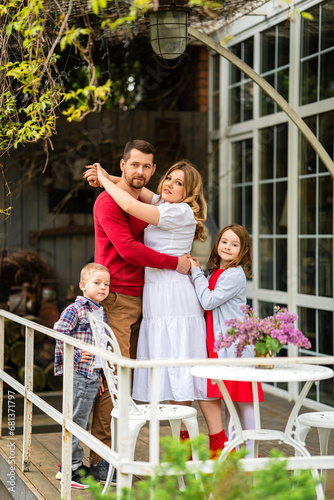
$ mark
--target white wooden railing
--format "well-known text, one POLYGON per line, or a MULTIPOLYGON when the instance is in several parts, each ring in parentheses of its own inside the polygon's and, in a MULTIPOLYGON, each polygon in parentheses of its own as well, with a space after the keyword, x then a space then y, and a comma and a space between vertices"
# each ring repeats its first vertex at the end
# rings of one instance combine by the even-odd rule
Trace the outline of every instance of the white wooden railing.
MULTIPOLYGON (((158 400, 158 367, 204 365, 252 365, 259 364, 259 359, 243 358, 223 360, 218 359, 147 361, 138 361, 115 355, 38 324, 0 309, 0 439, 2 435, 3 395, 3 381, 24 397, 22 472, 28 472, 31 459, 32 416, 33 404, 62 426, 62 466, 61 497, 67 500, 71 500, 72 434, 103 458, 117 467, 117 494, 119 499, 128 474, 136 474, 142 476, 152 475, 159 462, 159 444, 160 432, 158 419, 153 416, 157 414, 158 400), (116 365, 119 377, 119 412, 120 410, 118 441, 118 453, 113 451, 88 432, 73 422, 72 418, 73 396, 73 350, 74 346, 109 360, 116 365), (129 426, 128 409, 128 397, 130 393, 131 375, 131 368, 151 368, 151 400, 153 417, 150 424, 149 462, 129 460, 127 440, 129 426), (61 413, 36 394, 33 389, 34 330, 64 342, 63 404, 61 413), (5 318, 25 326, 25 381, 22 385, 4 371, 5 318)), ((288 469, 307 469, 311 468, 328 469, 334 468, 334 456, 320 457, 292 457, 288 459, 288 469)), ((299 357, 289 359, 289 363, 326 364, 334 364, 334 357, 299 357)), ((267 464, 267 458, 243 459, 244 470, 254 470, 267 464)), ((188 462, 189 469, 195 471, 200 466, 203 473, 212 471, 213 462, 209 460, 205 464, 196 462, 188 462)), ((286 364, 287 358, 262 359, 260 364, 286 364)))

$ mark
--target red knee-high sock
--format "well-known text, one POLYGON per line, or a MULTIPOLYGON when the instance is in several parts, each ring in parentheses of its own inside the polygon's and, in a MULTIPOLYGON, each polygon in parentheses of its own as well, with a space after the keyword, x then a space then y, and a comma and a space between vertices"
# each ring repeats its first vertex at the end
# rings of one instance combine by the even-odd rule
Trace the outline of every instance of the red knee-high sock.
POLYGON ((180 431, 180 441, 182 441, 186 440, 190 438, 189 435, 188 431, 180 431))
POLYGON ((210 458, 213 459, 217 458, 224 447, 225 442, 229 440, 228 439, 225 433, 224 429, 223 428, 221 432, 211 435, 209 435, 209 446, 210 458))
MULTIPOLYGON (((188 431, 180 431, 180 441, 183 442, 184 442, 190 439, 188 431)), ((192 454, 190 454, 190 456, 188 460, 192 460, 192 454)))

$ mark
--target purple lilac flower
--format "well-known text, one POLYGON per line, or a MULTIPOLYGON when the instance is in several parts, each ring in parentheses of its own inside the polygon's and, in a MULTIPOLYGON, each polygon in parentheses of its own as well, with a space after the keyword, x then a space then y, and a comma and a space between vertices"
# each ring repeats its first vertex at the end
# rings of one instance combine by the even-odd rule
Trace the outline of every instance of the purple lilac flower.
POLYGON ((229 348, 237 339, 236 354, 237 357, 241 357, 244 349, 248 345, 255 345, 259 342, 264 341, 267 335, 276 340, 281 344, 278 350, 284 345, 288 343, 308 349, 311 347, 311 343, 294 325, 298 318, 296 314, 290 312, 285 308, 281 308, 275 305, 274 314, 263 319, 257 318, 255 309, 243 304, 240 308, 244 315, 244 320, 229 319, 224 322, 228 328, 225 334, 221 334, 215 343, 214 348, 216 352, 223 348, 229 348))

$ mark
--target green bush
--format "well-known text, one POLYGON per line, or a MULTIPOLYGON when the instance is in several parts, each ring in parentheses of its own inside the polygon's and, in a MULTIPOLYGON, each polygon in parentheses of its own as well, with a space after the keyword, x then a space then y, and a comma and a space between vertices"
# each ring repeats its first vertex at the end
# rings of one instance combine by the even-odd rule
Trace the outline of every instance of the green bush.
MULTIPOLYGON (((273 449, 270 456, 274 459, 265 468, 248 474, 243 470, 240 460, 246 455, 244 450, 229 455, 227 459, 222 462, 216 462, 213 474, 206 474, 200 470, 196 476, 187 470, 186 462, 190 455, 190 441, 180 443, 178 439, 165 436, 162 440, 163 455, 161 463, 157 468, 156 475, 135 483, 131 490, 124 488, 121 500, 169 500, 173 499, 194 500, 314 500, 316 496, 315 488, 317 484, 308 470, 296 473, 286 470, 287 461, 277 459, 283 456, 273 449), (180 491, 178 485, 177 474, 183 474, 186 485, 185 490, 180 491), (167 472, 173 469, 177 475, 168 475, 167 472)), ((87 478, 86 483, 90 485, 90 493, 92 498, 98 500, 116 500, 116 493, 111 490, 107 494, 102 495, 103 487, 91 478, 87 478)), ((200 461, 208 460, 207 437, 201 435, 192 442, 194 447, 198 452, 200 461)), ((82 500, 80 496, 76 500, 82 500)))

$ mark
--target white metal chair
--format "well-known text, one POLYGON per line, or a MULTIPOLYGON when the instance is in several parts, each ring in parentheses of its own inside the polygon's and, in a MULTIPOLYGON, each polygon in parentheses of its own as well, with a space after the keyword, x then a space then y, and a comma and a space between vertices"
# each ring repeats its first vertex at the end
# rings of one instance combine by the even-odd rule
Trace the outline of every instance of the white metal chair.
POLYGON ((298 420, 300 427, 299 434, 301 441, 305 441, 308 433, 312 427, 317 428, 319 438, 320 448, 320 455, 327 455, 328 447, 328 442, 331 429, 334 429, 334 411, 328 411, 322 412, 313 412, 302 414, 298 416, 298 420))
MULTIPOLYGON (((299 438, 304 443, 309 432, 312 427, 317 428, 320 446, 320 455, 323 456, 327 455, 328 449, 328 445, 329 437, 331 429, 334 429, 334 411, 326 411, 322 412, 311 412, 302 414, 298 416, 299 432, 299 438)), ((324 490, 325 488, 325 475, 324 477, 324 490)))
MULTIPOLYGON (((157 417, 159 421, 169 421, 173 436, 179 436, 181 425, 182 421, 188 430, 190 439, 198 436, 199 432, 196 409, 191 407, 179 405, 165 404, 159 404, 157 417)), ((129 432, 128 441, 130 452, 130 460, 134 459, 135 448, 138 435, 140 430, 152 417, 150 404, 141 404, 137 405, 129 394, 129 432)), ((111 448, 116 451, 117 447, 117 424, 119 416, 118 403, 118 378, 115 365, 101 358, 102 365, 107 382, 113 405, 113 409, 111 413, 111 448)), ((88 317, 97 346, 108 351, 121 356, 121 353, 118 342, 112 330, 106 323, 99 321, 89 312, 88 317)), ((107 489, 113 476, 114 468, 110 463, 108 475, 103 492, 104 493, 107 489)), ((184 487, 183 477, 179 477, 179 484, 180 488, 184 487)), ((129 475, 128 486, 131 487, 132 481, 132 475, 129 475)), ((197 459, 196 451, 192 450, 194 460, 197 459)))

